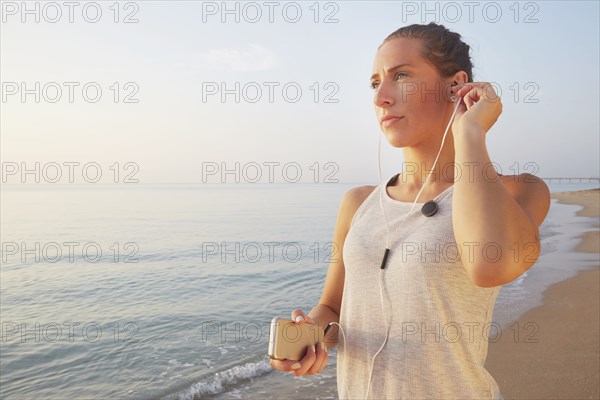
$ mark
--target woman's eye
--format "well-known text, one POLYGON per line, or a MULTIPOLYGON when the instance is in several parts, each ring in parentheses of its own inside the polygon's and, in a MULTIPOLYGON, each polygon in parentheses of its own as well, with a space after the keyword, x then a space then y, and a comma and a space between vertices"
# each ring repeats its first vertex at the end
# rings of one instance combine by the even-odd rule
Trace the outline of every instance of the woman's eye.
MULTIPOLYGON (((401 76, 403 77, 407 77, 408 75, 407 74, 402 72, 399 72, 394 75, 394 79, 396 80, 401 76)), ((370 87, 372 89, 376 89, 379 83, 375 81, 373 82, 371 82, 370 87)))

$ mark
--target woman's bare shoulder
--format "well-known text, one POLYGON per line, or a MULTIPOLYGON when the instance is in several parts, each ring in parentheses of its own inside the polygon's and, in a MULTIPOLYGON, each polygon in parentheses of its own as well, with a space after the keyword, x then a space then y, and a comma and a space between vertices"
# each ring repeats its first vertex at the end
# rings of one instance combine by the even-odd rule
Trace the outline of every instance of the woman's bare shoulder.
POLYGON ((364 201, 373 191, 377 186, 375 185, 364 185, 349 189, 344 195, 343 201, 347 202, 349 206, 358 208, 364 201))
POLYGON ((339 212, 341 219, 346 227, 349 228, 352 219, 355 213, 364 201, 373 191, 378 186, 365 185, 363 186, 353 187, 345 192, 341 200, 339 212))
POLYGON ((550 191, 548 186, 543 179, 528 173, 523 173, 518 175, 505 175, 501 176, 502 182, 518 204, 522 207, 524 211, 532 221, 535 221, 538 228, 547 216, 550 206, 550 191))
POLYGON ((548 187, 544 180, 532 174, 528 173, 522 173, 518 175, 500 175, 500 179, 503 184, 510 190, 514 190, 519 189, 526 188, 530 190, 538 188, 548 188, 548 187))

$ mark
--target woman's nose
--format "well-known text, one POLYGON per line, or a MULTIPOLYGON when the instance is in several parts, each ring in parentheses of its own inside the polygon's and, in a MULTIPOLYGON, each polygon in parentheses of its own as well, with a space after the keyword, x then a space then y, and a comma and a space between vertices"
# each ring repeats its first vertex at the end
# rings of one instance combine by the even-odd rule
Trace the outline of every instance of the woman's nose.
POLYGON ((381 83, 375 88, 374 99, 374 104, 379 107, 387 107, 393 105, 395 101, 394 95, 390 88, 388 84, 381 83))

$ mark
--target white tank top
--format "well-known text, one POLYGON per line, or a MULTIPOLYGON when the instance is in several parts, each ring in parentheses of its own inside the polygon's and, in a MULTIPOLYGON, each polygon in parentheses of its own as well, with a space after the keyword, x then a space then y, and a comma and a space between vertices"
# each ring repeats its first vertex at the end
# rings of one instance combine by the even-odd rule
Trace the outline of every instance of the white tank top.
MULTIPOLYGON (((379 283, 381 262, 385 251, 386 227, 380 206, 380 190, 390 229, 390 251, 383 277, 384 303, 391 326, 387 343, 376 359, 368 399, 502 399, 498 384, 484 367, 489 341, 496 340, 501 332, 500 325, 491 322, 494 306, 500 287, 482 288, 472 282, 463 267, 455 240, 452 223, 452 193, 454 186, 447 188, 434 199, 438 205, 437 213, 428 218, 421 213, 422 203, 417 203, 401 227, 401 223, 413 203, 394 200, 380 184, 365 200, 355 213, 343 247, 343 260, 345 267, 345 281, 339 321, 346 336, 346 350, 340 333, 339 337, 337 359, 337 386, 340 399, 365 399, 372 358, 384 341, 386 328, 381 308, 379 283), (390 302, 385 297, 386 291, 390 302)), ((399 177, 395 175, 387 183, 399 177)))

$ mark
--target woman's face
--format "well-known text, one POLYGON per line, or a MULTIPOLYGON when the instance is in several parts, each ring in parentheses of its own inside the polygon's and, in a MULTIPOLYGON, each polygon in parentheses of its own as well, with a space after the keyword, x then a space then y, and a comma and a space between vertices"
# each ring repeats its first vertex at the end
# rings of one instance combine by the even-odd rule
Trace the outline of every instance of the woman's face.
POLYGON ((451 80, 442 78, 434 67, 425 61, 421 56, 421 41, 417 39, 397 38, 387 42, 380 48, 375 57, 371 80, 371 84, 374 94, 374 104, 377 118, 382 131, 391 145, 397 147, 414 146, 435 136, 441 136, 444 132, 452 111, 452 103, 448 101, 451 80), (382 123, 381 118, 387 115, 402 117, 382 123))

